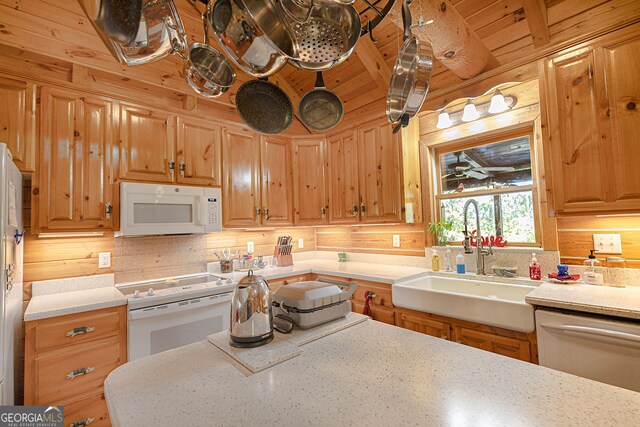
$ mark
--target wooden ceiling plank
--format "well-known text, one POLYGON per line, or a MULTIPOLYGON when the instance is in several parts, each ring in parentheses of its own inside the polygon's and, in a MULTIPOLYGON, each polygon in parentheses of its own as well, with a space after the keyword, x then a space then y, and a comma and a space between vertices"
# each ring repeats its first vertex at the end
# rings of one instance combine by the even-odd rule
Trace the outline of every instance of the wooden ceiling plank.
POLYGON ((372 40, 368 37, 362 37, 357 44, 355 49, 355 53, 363 64, 371 78, 375 81, 379 89, 383 95, 386 95, 391 80, 392 72, 390 68, 386 63, 384 58, 372 40))
POLYGON ((544 0, 523 0, 524 7, 528 25, 533 39, 533 43, 535 47, 542 47, 550 43, 550 37, 548 23, 547 9, 544 0))

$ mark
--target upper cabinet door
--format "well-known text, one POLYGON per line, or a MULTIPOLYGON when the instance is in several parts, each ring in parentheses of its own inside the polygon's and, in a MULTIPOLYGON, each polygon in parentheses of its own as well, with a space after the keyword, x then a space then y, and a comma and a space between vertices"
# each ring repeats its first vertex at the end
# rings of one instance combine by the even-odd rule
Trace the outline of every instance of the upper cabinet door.
POLYGON ((359 175, 359 182, 361 201, 360 209, 361 221, 373 223, 390 222, 400 222, 402 218, 402 192, 401 147, 399 134, 393 136, 391 124, 376 121, 359 128, 358 143, 359 175))
POLYGON ((324 142, 323 138, 301 139, 293 138, 292 142, 294 186, 293 190, 294 198, 294 211, 295 225, 309 225, 326 224, 328 218, 327 211, 327 199, 325 186, 324 165, 324 142))
POLYGON ((262 175, 261 190, 263 225, 293 225, 293 218, 292 173, 290 143, 289 139, 275 136, 261 136, 261 169, 262 175))
POLYGON ((550 154, 549 158, 554 207, 558 213, 588 213, 621 212, 640 209, 640 175, 637 171, 640 154, 640 146, 637 141, 640 134, 640 81, 637 77, 637 71, 640 67, 640 39, 636 25, 602 37, 584 46, 553 56, 546 61, 545 71, 550 139, 545 148, 550 154))
POLYGON ((70 231, 112 228, 112 184, 111 155, 114 125, 112 115, 112 101, 97 97, 85 97, 66 90, 42 88, 42 107, 40 159, 36 182, 34 206, 37 213, 37 222, 33 228, 40 230, 70 231))
POLYGON ((121 169, 120 177, 129 180, 160 182, 173 182, 176 171, 174 152, 175 116, 167 112, 134 106, 122 102, 120 112, 121 169))
POLYGON ((340 223, 355 223, 359 221, 359 205, 358 164, 357 131, 350 130, 329 138, 327 142, 328 182, 329 212, 329 222, 333 224, 340 223))
POLYGON ((222 201, 223 219, 223 224, 228 227, 243 227, 260 225, 261 221, 260 186, 260 146, 258 137, 252 132, 240 128, 223 127, 222 136, 224 167, 223 174, 223 197, 222 201))
POLYGON ((550 140, 549 144, 555 207, 557 211, 586 210, 599 209, 606 205, 607 177, 601 161, 607 150, 599 115, 605 113, 596 96, 598 89, 598 81, 605 78, 597 69, 595 51, 589 48, 555 58, 547 62, 547 85, 549 109, 550 140))
POLYGON ((606 168, 615 173, 615 190, 613 196, 614 210, 623 209, 640 209, 640 173, 637 168, 640 160, 640 79, 637 74, 640 67, 640 37, 636 34, 635 38, 603 47, 607 101, 611 123, 612 165, 606 168))
POLYGON ((178 117, 177 122, 177 163, 176 168, 178 169, 177 182, 192 185, 221 186, 221 131, 220 127, 208 121, 184 117, 178 117))
POLYGON ((40 158, 38 174, 38 187, 34 187, 34 206, 38 213, 37 229, 65 229, 78 222, 75 213, 74 206, 78 206, 77 193, 74 188, 76 173, 75 150, 76 142, 80 141, 80 131, 76 129, 77 99, 75 94, 67 90, 43 88, 41 103, 42 110, 41 129, 40 158))
POLYGON ((26 172, 34 171, 35 167, 36 125, 36 88, 34 84, 0 77, 0 125, 0 142, 5 142, 11 152, 14 162, 21 171, 26 172))

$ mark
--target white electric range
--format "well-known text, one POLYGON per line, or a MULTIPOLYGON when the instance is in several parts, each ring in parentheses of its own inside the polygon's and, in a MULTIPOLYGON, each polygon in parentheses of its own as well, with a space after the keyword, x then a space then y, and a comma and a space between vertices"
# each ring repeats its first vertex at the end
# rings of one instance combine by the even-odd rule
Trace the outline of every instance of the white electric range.
POLYGON ((128 357, 129 361, 205 339, 209 335, 228 329, 230 317, 230 303, 236 282, 207 273, 196 274, 143 282, 129 283, 117 285, 118 289, 128 298, 128 357))

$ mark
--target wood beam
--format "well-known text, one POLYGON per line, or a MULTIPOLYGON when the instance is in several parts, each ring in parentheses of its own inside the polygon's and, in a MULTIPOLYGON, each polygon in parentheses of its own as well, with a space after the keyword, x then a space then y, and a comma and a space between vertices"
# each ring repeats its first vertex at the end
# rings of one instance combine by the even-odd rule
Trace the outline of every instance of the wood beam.
POLYGON ((384 58, 376 46, 369 37, 362 37, 355 46, 355 53, 364 66, 367 71, 378 86, 382 95, 386 96, 391 79, 392 71, 387 64, 384 58))
MULTIPOLYGON (((421 29, 412 29, 413 33, 419 40, 432 43, 435 57, 457 76, 463 79, 469 79, 485 71, 495 68, 500 65, 497 60, 475 32, 455 9, 449 0, 415 0, 412 7, 413 23, 417 22, 417 12, 421 11, 426 19, 434 21, 430 24, 426 25, 421 29)), ((402 1, 398 0, 389 15, 395 24, 402 28, 401 10, 402 1)))
POLYGON ((542 47, 550 43, 550 37, 548 25, 547 10, 544 0, 523 0, 523 4, 529 28, 533 41, 534 47, 542 47))

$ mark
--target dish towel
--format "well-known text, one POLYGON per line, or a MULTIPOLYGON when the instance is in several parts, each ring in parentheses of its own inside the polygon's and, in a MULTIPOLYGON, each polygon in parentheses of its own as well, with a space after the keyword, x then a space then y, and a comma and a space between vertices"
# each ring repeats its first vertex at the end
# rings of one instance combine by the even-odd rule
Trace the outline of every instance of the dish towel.
POLYGON ((370 300, 373 296, 373 293, 369 291, 366 291, 364 297, 365 295, 365 303, 362 315, 366 315, 372 318, 372 314, 370 306, 370 300))

